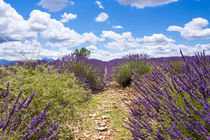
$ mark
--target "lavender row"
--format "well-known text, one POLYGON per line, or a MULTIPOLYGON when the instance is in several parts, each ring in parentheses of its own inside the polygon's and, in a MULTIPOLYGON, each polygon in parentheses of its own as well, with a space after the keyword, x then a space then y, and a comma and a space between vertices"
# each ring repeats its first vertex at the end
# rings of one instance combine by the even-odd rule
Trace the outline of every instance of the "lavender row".
POLYGON ((154 66, 153 70, 151 74, 147 74, 147 78, 143 79, 136 77, 135 83, 135 87, 139 94, 136 94, 136 98, 132 100, 132 104, 127 104, 130 110, 131 116, 125 126, 132 134, 132 139, 136 140, 137 139, 156 139, 160 140, 173 139, 181 139, 190 140, 194 139, 205 140, 209 139, 210 123, 209 93, 210 69, 209 64, 209 56, 205 56, 205 53, 196 54, 194 57, 184 57, 181 51, 184 64, 180 68, 178 73, 172 65, 154 66))

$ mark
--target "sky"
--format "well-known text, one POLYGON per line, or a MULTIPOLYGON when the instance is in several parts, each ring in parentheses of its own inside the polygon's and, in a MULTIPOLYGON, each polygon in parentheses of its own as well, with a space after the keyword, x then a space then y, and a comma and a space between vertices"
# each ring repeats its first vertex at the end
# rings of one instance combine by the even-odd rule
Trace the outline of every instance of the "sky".
POLYGON ((65 55, 70 54, 77 48, 79 49, 84 47, 91 51, 91 58, 94 58, 107 61, 112 59, 119 58, 128 54, 132 54, 136 53, 147 54, 153 57, 157 57, 180 56, 179 50, 181 49, 185 55, 193 55, 197 52, 205 50, 206 54, 210 55, 210 0, 0 0, 0 59, 13 60, 34 59, 51 58, 55 59, 60 58, 65 55))

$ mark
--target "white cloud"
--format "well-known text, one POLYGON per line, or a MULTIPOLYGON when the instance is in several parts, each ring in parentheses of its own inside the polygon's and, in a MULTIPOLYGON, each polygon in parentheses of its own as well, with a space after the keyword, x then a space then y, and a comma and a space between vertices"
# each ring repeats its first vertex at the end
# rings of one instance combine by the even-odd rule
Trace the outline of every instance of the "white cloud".
POLYGON ((104 9, 103 4, 102 6, 102 2, 98 1, 94 2, 97 4, 100 9, 104 9))
POLYGON ((207 28, 203 29, 203 28, 208 26, 209 22, 205 19, 201 18, 196 18, 192 19, 192 21, 184 25, 184 27, 174 26, 176 25, 172 26, 169 26, 167 30, 168 31, 176 31, 180 32, 181 36, 187 39, 210 39, 210 28, 207 28))
POLYGON ((201 50, 205 50, 206 52, 206 54, 210 54, 210 43, 208 44, 196 44, 196 48, 199 48, 201 50))
POLYGON ((28 21, 31 27, 31 29, 38 32, 43 31, 48 28, 50 18, 51 18, 50 14, 43 12, 42 12, 38 10, 34 10, 30 13, 30 17, 28 21))
POLYGON ((67 31, 67 36, 68 34, 72 36, 68 36, 70 37, 62 40, 55 40, 56 38, 56 34, 52 36, 48 39, 47 45, 53 47, 61 47, 72 48, 77 47, 81 45, 86 44, 86 45, 89 44, 89 45, 92 44, 92 45, 97 44, 98 41, 103 41, 103 39, 96 36, 92 33, 77 34, 79 33, 69 31, 68 33, 67 31))
POLYGON ((112 31, 103 31, 101 35, 100 36, 106 39, 104 46, 108 48, 109 50, 107 51, 99 49, 91 53, 92 57, 97 58, 104 60, 110 60, 115 58, 119 58, 128 54, 139 53, 144 53, 148 54, 153 57, 161 57, 176 56, 180 56, 179 49, 180 51, 181 48, 185 55, 194 55, 195 52, 199 52, 203 50, 205 50, 208 55, 210 52, 210 44, 197 44, 193 46, 190 46, 182 44, 175 44, 173 39, 169 38, 166 36, 162 34, 154 34, 150 36, 145 36, 142 38, 134 38, 129 31, 121 34, 116 33, 112 31))
POLYGON ((177 56, 181 56, 180 54, 180 50, 181 48, 185 56, 191 56, 195 54, 195 52, 199 52, 203 50, 201 49, 204 49, 206 54, 210 54, 210 44, 197 44, 193 46, 189 46, 181 44, 167 43, 169 44, 156 45, 142 44, 137 48, 132 48, 128 50, 124 51, 108 51, 99 49, 91 53, 91 58, 96 58, 101 60, 108 61, 113 59, 120 58, 123 56, 130 54, 138 54, 142 53, 147 54, 153 57, 164 57, 177 56))
POLYGON ((104 38, 113 39, 111 40, 116 40, 121 38, 121 35, 113 31, 102 31, 102 34, 100 36, 104 38))
POLYGON ((98 48, 94 45, 89 45, 91 46, 87 46, 86 49, 90 50, 92 52, 98 50, 98 48))
POLYGON ((39 54, 39 58, 44 58, 44 57, 56 59, 63 57, 65 55, 70 54, 74 51, 70 50, 67 50, 69 49, 62 47, 64 48, 58 48, 58 50, 46 49, 42 49, 39 54))
POLYGON ((55 19, 51 19, 51 18, 50 14, 43 12, 42 12, 38 10, 34 10, 30 15, 29 21, 31 26, 33 29, 34 30, 39 31, 42 38, 48 41, 48 44, 51 46, 57 46, 63 47, 61 46, 70 47, 75 47, 81 45, 81 44, 90 43, 94 44, 101 40, 100 38, 96 36, 92 33, 86 33, 80 34, 75 31, 74 30, 64 26, 62 22, 58 21, 55 19))
POLYGON ((38 4, 39 6, 43 6, 41 7, 49 10, 52 12, 60 11, 61 10, 67 6, 69 2, 70 3, 73 3, 68 1, 68 0, 41 0, 38 4))
POLYGON ((39 42, 35 41, 23 41, 25 42, 19 41, 14 41, 12 42, 6 42, 0 43, 0 59, 15 60, 21 60, 23 58, 29 58, 33 59, 37 58, 37 56, 39 52, 42 48, 41 44, 39 42))
POLYGON ((121 34, 115 33, 117 32, 109 31, 102 31, 102 34, 100 35, 101 37, 113 40, 122 40, 133 41, 137 41, 140 39, 136 38, 133 37, 131 32, 124 32, 121 34))
POLYGON ((134 41, 120 40, 114 40, 116 41, 109 42, 103 46, 105 46, 105 47, 111 50, 123 51, 123 50, 136 47, 136 48, 140 46, 140 44, 138 42, 134 41))
POLYGON ((97 44, 97 42, 105 41, 103 40, 105 39, 98 37, 92 33, 85 33, 83 34, 82 35, 82 36, 84 43, 95 44, 97 44))
POLYGON ((155 45, 164 44, 172 42, 175 42, 173 39, 169 38, 162 34, 154 34, 151 36, 144 36, 144 38, 139 39, 144 42, 146 44, 155 45))
POLYGON ((121 34, 116 33, 112 31, 102 31, 102 34, 100 36, 105 39, 108 39, 108 44, 107 42, 104 46, 109 49, 112 50, 119 50, 121 51, 127 48, 134 48, 139 46, 139 39, 133 37, 131 32, 124 32, 121 34))
POLYGON ((12 42, 8 42, 0 43, 0 59, 15 60, 23 60, 27 58, 28 59, 41 59, 45 57, 56 59, 61 57, 67 54, 70 54, 72 51, 64 47, 61 47, 57 49, 45 49, 39 42, 35 41, 14 41, 12 42))
POLYGON ((5 3, 4 1, 0 0, 0 43, 2 42, 9 41, 13 41, 29 39, 36 39, 37 35, 37 33, 31 30, 31 29, 28 23, 24 20, 22 16, 17 13, 15 9, 10 6, 10 5, 5 3))
POLYGON ((115 29, 120 29, 124 28, 120 25, 115 25, 117 26, 111 26, 115 29))
POLYGON ((73 19, 76 19, 77 17, 77 15, 75 14, 69 13, 67 14, 66 12, 61 16, 62 18, 60 21, 64 23, 65 23, 73 19))
POLYGON ((51 56, 54 58, 60 54, 64 54, 70 51, 63 51, 69 48, 76 47, 82 45, 92 45, 97 44, 98 41, 103 41, 104 39, 96 36, 92 32, 80 34, 73 30, 69 28, 64 26, 63 23, 55 19, 52 19, 50 14, 37 10, 33 10, 30 15, 28 20, 24 20, 21 15, 16 12, 14 8, 0 0, 0 56, 7 59, 18 59, 20 56, 20 52, 24 52, 29 58, 33 47, 37 50, 40 50, 39 57, 44 56, 51 56), (42 40, 48 42, 43 45, 36 41, 38 34, 42 40), (39 49, 41 45, 48 46, 48 50, 43 48, 39 49), (54 49, 50 49, 51 46, 54 49))
POLYGON ((103 13, 101 13, 96 17, 95 21, 100 22, 105 22, 109 17, 107 13, 101 12, 103 13))
POLYGON ((173 2, 177 2, 179 0, 117 0, 120 4, 127 5, 131 5, 132 7, 141 8, 150 7, 154 7, 163 5, 168 4, 173 2))

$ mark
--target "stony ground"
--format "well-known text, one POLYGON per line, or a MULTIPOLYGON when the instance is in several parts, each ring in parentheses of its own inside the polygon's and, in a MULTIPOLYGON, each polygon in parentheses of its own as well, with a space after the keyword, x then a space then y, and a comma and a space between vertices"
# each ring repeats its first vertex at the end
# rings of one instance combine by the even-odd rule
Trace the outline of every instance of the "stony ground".
POLYGON ((79 123, 77 129, 75 129, 75 133, 76 137, 77 140, 127 140, 130 136, 130 132, 122 126, 123 122, 123 120, 127 120, 127 119, 129 115, 129 111, 127 107, 123 102, 129 102, 129 98, 133 92, 133 88, 128 88, 122 89, 119 87, 117 87, 115 83, 111 83, 113 84, 106 85, 108 86, 101 92, 97 94, 94 94, 90 100, 86 103, 84 109, 80 110, 82 118, 79 123))
MULTIPOLYGON (((76 128, 74 130, 74 135, 76 139, 77 140, 126 140, 130 138, 131 136, 130 132, 121 125, 126 124, 122 121, 124 120, 126 121, 129 116, 129 110, 125 103, 123 102, 129 103, 131 98, 134 93, 134 88, 131 86, 123 89, 118 86, 116 82, 109 82, 111 83, 106 83, 106 88, 102 91, 100 93, 94 94, 92 96, 83 106, 78 109, 78 112, 80 112, 80 116, 82 116, 78 123, 76 128)), ((106 79, 107 72, 105 68, 105 72, 104 79, 106 79)))

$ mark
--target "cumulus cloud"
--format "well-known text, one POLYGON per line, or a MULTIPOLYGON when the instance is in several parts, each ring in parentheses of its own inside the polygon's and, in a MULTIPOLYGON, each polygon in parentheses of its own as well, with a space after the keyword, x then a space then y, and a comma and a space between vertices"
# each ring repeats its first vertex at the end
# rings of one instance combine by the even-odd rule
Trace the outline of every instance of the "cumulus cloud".
POLYGON ((37 32, 43 31, 48 28, 49 24, 49 21, 51 17, 51 15, 45 12, 42 12, 38 10, 34 10, 30 13, 30 17, 28 21, 30 26, 31 26, 31 29, 37 32))
POLYGON ((30 24, 34 30, 39 31, 40 31, 41 36, 45 39, 49 41, 54 41, 54 42, 58 41, 62 41, 70 39, 73 41, 75 38, 79 38, 80 35, 73 30, 70 29, 64 26, 62 22, 55 20, 57 19, 51 19, 51 18, 50 14, 46 13, 47 12, 42 12, 38 10, 33 10, 30 15, 30 16, 29 20, 30 24))
POLYGON ((91 46, 87 46, 86 49, 90 50, 92 52, 98 50, 98 48, 94 45, 89 45, 91 46))
POLYGON ((65 23, 73 19, 76 19, 77 17, 77 15, 75 14, 69 13, 67 14, 66 12, 61 16, 62 18, 60 21, 64 23, 65 23))
POLYGON ((102 34, 100 36, 104 38, 107 38, 113 40, 117 40, 121 38, 121 35, 113 31, 102 31, 102 34))
POLYGON ((70 54, 74 51, 67 49, 69 48, 62 47, 60 48, 56 49, 58 50, 50 49, 42 49, 39 54, 39 56, 38 54, 39 58, 46 58, 44 57, 56 59, 63 57, 65 55, 70 54))
POLYGON ((167 30, 168 31, 175 31, 180 32, 181 36, 187 39, 209 39, 210 37, 210 28, 205 28, 203 27, 207 27, 209 23, 207 20, 199 17, 200 18, 195 18, 190 21, 190 22, 185 24, 184 27, 180 27, 175 25, 173 26, 169 26, 167 30))
POLYGON ((98 41, 102 41, 104 40, 96 36, 92 33, 88 33, 80 34, 82 35, 75 33, 77 32, 70 32, 66 34, 73 35, 69 37, 64 40, 59 40, 54 38, 56 38, 55 36, 57 35, 51 36, 53 38, 49 38, 47 44, 48 45, 52 47, 63 47, 70 48, 77 47, 83 44, 90 44, 88 45, 92 44, 94 44, 92 45, 97 44, 98 41))
POLYGON ((184 53, 184 55, 188 55, 190 56, 194 55, 195 52, 201 51, 201 49, 204 49, 207 55, 208 54, 210 53, 210 44, 197 44, 193 46, 190 46, 181 44, 167 43, 168 44, 152 45, 146 44, 142 44, 137 48, 132 48, 125 51, 120 51, 116 50, 116 51, 111 50, 106 50, 98 49, 94 51, 91 54, 91 58, 96 58, 101 60, 108 61, 113 59, 120 58, 123 56, 130 54, 145 53, 153 57, 162 57, 177 56, 181 56, 179 51, 181 48, 184 53))
POLYGON ((210 54, 210 43, 206 44, 196 44, 196 46, 195 47, 200 49, 198 50, 205 50, 207 54, 210 54))
POLYGON ((103 22, 107 21, 107 20, 109 17, 107 13, 103 12, 101 13, 96 17, 95 21, 98 22, 103 22))
MULTIPOLYGON (((65 27, 62 22, 55 19, 52 19, 50 14, 48 13, 37 10, 34 10, 31 12, 28 20, 24 20, 21 15, 16 12, 14 8, 0 0, 0 42, 1 48, 0 52, 2 57, 10 59, 17 58, 18 55, 14 53, 21 53, 17 50, 21 50, 27 54, 31 54, 26 50, 32 50, 29 46, 33 46, 35 47, 41 45, 37 45, 34 41, 38 40, 37 39, 38 34, 42 40, 47 42, 42 46, 55 47, 51 50, 41 49, 40 54, 43 56, 45 56, 43 52, 53 52, 50 54, 63 54, 62 51, 68 48, 76 47, 84 44, 87 45, 92 45, 97 44, 98 41, 103 41, 104 39, 96 36, 93 32, 86 32, 82 34, 78 33, 72 29, 65 27), (58 53, 54 50, 57 49, 58 53)), ((63 51, 66 52, 68 51, 63 51)))
POLYGON ((94 2, 97 4, 100 9, 104 9, 103 4, 102 6, 102 2, 98 1, 94 2))
POLYGON ((120 25, 115 25, 117 26, 111 26, 115 29, 122 29, 124 28, 120 25))
POLYGON ((43 6, 41 7, 49 10, 52 12, 60 11, 61 10, 67 6, 69 2, 70 3, 72 4, 72 2, 70 2, 67 0, 41 0, 38 4, 39 6, 43 6))
POLYGON ((186 56, 187 55, 194 55, 194 53, 202 50, 206 50, 206 53, 210 53, 210 44, 197 44, 193 46, 186 45, 182 44, 175 44, 174 40, 162 34, 154 34, 150 36, 145 36, 142 38, 134 38, 130 32, 126 32, 121 34, 116 33, 112 31, 103 31, 101 35, 100 36, 106 39, 104 46, 108 48, 110 50, 104 50, 98 49, 91 54, 93 57, 102 59, 103 60, 110 60, 115 58, 119 58, 128 54, 137 53, 144 53, 148 54, 153 57, 161 57, 176 56, 180 56, 179 50, 182 49, 186 56))
POLYGON ((139 39, 134 37, 133 37, 131 32, 124 32, 121 34, 116 33, 112 31, 102 31, 102 34, 100 36, 105 39, 109 40, 104 46, 109 49, 112 50, 119 50, 121 51, 127 48, 129 48, 138 47, 139 45, 139 39))
POLYGON ((41 44, 39 42, 35 41, 15 41, 11 42, 6 42, 0 43, 0 50, 1 56, 0 54, 0 59, 15 60, 20 60, 26 58, 36 59, 39 52, 42 48, 41 44))
POLYGON ((137 38, 133 37, 131 32, 124 32, 121 34, 115 33, 117 32, 109 31, 102 31, 101 37, 108 40, 108 41, 104 46, 109 49, 112 50, 118 50, 122 51, 126 49, 135 48, 143 47, 142 46, 143 43, 146 46, 152 46, 156 48, 159 46, 164 46, 171 43, 175 42, 173 39, 169 38, 166 36, 162 34, 154 34, 150 36, 145 36, 142 38, 137 38))
POLYGON ((42 38, 48 41, 48 45, 56 47, 55 46, 59 47, 60 46, 71 47, 75 47, 85 43, 90 44, 90 43, 94 44, 101 40, 100 38, 96 36, 92 33, 86 33, 80 34, 75 31, 74 30, 64 26, 62 22, 56 20, 51 18, 50 14, 46 13, 47 12, 42 12, 38 10, 34 10, 30 15, 30 16, 29 20, 30 24, 34 30, 39 31, 42 38))
POLYGON ((144 42, 146 44, 155 45, 164 44, 168 43, 175 42, 173 39, 169 38, 162 34, 154 34, 151 36, 144 36, 144 38, 139 39, 144 42))
POLYGON ((68 50, 68 49, 64 47, 60 47, 56 49, 46 49, 42 46, 40 42, 33 40, 35 41, 21 41, 5 42, 0 44, 0 59, 15 60, 25 60, 26 58, 33 59, 41 59, 45 57, 56 59, 61 57, 72 52, 72 50, 68 50))
POLYGON ((117 0, 120 4, 127 5, 131 5, 132 7, 141 8, 150 7, 154 7, 163 5, 168 4, 173 2, 177 2, 179 0, 117 0))
POLYGON ((15 9, 10 6, 10 5, 5 3, 3 0, 0 0, 0 44, 1 42, 10 41, 14 41, 30 39, 34 39, 37 37, 37 33, 31 30, 30 26, 27 21, 24 20, 22 16, 17 13, 15 9))

